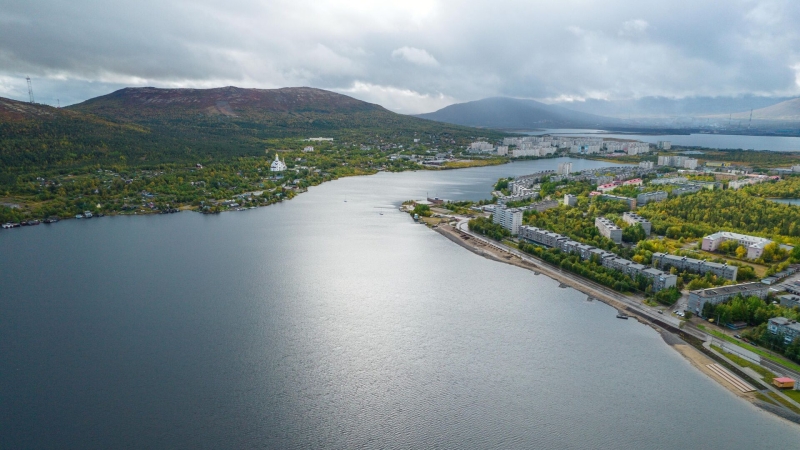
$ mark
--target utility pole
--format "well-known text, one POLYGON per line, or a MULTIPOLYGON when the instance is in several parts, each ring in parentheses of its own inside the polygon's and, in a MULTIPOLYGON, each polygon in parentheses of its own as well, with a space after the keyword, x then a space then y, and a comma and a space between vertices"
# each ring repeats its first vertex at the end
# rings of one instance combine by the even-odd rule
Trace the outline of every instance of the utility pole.
POLYGON ((34 98, 32 87, 32 83, 30 77, 26 77, 27 85, 28 85, 29 101, 32 105, 33 104, 35 103, 34 98))

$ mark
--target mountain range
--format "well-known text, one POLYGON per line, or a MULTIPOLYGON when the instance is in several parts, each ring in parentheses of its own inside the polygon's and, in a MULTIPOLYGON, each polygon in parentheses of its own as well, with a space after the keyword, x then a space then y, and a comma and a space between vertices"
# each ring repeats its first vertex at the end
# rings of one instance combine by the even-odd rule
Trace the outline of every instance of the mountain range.
POLYGON ((493 97, 485 99, 450 105, 435 112, 417 115, 416 117, 467 126, 511 130, 531 130, 545 128, 594 128, 631 131, 640 130, 710 128, 723 129, 734 120, 749 120, 751 107, 753 110, 753 123, 765 131, 788 126, 792 128, 800 124, 800 98, 787 99, 762 97, 669 99, 657 97, 618 101, 592 100, 547 104, 533 100, 502 97, 493 97))
POLYGON ((620 120, 613 118, 575 111, 560 106, 545 104, 534 100, 503 97, 493 97, 480 100, 451 105, 431 113, 415 115, 420 118, 472 127, 480 127, 511 130, 528 130, 540 128, 598 128, 621 124, 620 120))
POLYGON ((67 165, 90 161, 173 161, 177 158, 195 158, 199 155, 222 157, 263 154, 266 147, 276 144, 275 139, 324 136, 357 143, 386 140, 411 139, 417 135, 435 135, 442 139, 466 143, 478 136, 497 137, 498 133, 425 120, 392 112, 380 106, 328 91, 306 87, 265 90, 230 87, 210 89, 162 89, 148 88, 127 88, 68 107, 58 108, 0 98, 0 167, 18 167, 22 165, 67 165))

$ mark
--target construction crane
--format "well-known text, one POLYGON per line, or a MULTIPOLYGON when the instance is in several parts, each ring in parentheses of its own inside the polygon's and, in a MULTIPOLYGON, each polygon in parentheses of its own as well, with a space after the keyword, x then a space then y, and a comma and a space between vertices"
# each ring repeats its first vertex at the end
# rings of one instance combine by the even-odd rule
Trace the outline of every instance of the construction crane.
POLYGON ((748 125, 748 130, 750 129, 752 120, 752 114, 753 110, 751 108, 750 115, 748 125))
POLYGON ((35 103, 34 98, 32 87, 32 83, 30 77, 26 77, 28 88, 29 97, 29 101, 32 105, 33 104, 35 103))

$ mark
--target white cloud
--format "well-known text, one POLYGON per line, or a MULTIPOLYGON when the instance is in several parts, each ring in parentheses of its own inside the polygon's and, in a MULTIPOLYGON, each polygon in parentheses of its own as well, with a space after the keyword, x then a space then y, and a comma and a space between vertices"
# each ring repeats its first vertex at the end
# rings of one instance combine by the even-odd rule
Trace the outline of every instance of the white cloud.
POLYGON ((392 57, 398 59, 403 59, 411 63, 422 66, 438 66, 439 64, 435 58, 425 50, 412 47, 406 46, 396 49, 392 52, 392 57))
POLYGON ((635 19, 623 22, 622 28, 619 32, 619 36, 634 36, 643 34, 650 26, 648 22, 644 20, 640 19, 635 19))
POLYGON ((795 0, 730 1, 722 9, 715 0, 675 0, 655 3, 630 0, 555 2, 547 0, 478 0, 467 2, 452 0, 195 0, 112 2, 98 9, 95 0, 38 0, 34 2, 5 2, 0 13, 0 96, 26 97, 25 74, 33 77, 37 98, 77 101, 126 85, 209 87, 219 85, 265 88, 302 85, 335 90, 344 87, 393 109, 412 112, 429 111, 453 99, 470 100, 499 95, 523 98, 626 98, 651 95, 679 97, 697 95, 712 96, 749 94, 800 95, 797 65, 800 61, 800 11, 795 0), (80 23, 81 27, 64 27, 64 23, 80 23))
POLYGON ((381 105, 391 110, 405 114, 414 114, 435 111, 456 102, 456 100, 441 93, 433 94, 424 94, 408 89, 399 88, 391 86, 382 86, 356 80, 350 88, 334 89, 343 94, 352 96, 361 100, 381 105))

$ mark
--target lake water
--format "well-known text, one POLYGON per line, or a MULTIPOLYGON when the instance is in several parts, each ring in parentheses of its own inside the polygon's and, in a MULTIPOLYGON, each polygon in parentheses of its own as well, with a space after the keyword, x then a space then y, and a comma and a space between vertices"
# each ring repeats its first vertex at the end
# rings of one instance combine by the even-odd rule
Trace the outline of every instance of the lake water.
POLYGON ((778 203, 782 203, 792 205, 800 205, 800 199, 789 199, 773 198, 768 199, 778 203))
MULTIPOLYGON (((456 245, 396 210, 403 200, 429 195, 457 199, 486 197, 496 178, 556 167, 558 159, 455 171, 390 173, 342 179, 313 188, 289 202, 255 210, 210 216, 187 212, 172 215, 81 220, 0 231, 0 448, 106 449, 135 448, 381 448, 704 449, 797 448, 800 427, 778 419, 741 400, 692 367, 653 330, 633 320, 616 320, 614 309, 532 272, 484 259, 456 245)), ((575 170, 601 163, 579 160, 575 170)))
POLYGON ((800 137, 730 135, 716 134, 663 135, 621 134, 608 133, 602 130, 580 129, 550 129, 546 130, 524 133, 530 135, 553 134, 572 136, 601 136, 607 138, 632 139, 655 144, 659 141, 670 141, 673 145, 686 146, 693 146, 717 149, 737 149, 768 150, 785 152, 794 151, 800 151, 800 137))

